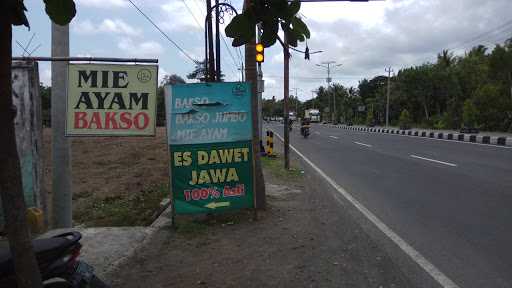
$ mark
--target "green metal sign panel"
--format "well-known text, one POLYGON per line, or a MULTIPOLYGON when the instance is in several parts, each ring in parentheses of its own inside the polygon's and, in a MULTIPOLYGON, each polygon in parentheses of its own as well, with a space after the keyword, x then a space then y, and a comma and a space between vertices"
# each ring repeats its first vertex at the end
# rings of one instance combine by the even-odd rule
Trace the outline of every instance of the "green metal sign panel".
POLYGON ((170 158, 171 184, 173 205, 175 214, 186 214, 219 212, 254 207, 253 200, 253 165, 251 140, 252 134, 250 87, 248 83, 225 83, 202 83, 171 86, 166 86, 166 113, 170 158))
POLYGON ((252 171, 252 160, 251 141, 241 141, 237 142, 230 142, 207 144, 180 145, 171 147, 172 187, 175 211, 179 214, 206 213, 245 208, 253 206, 252 171))

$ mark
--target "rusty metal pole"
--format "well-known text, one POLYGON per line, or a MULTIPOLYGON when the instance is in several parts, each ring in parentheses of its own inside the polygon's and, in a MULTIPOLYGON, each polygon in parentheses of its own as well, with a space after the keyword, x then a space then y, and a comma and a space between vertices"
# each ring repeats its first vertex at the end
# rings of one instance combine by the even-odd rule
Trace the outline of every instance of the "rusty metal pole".
POLYGON ((205 60, 208 62, 208 75, 209 81, 215 81, 215 62, 213 37, 213 33, 211 9, 211 0, 206 0, 207 6, 207 28, 208 40, 207 38, 208 44, 208 59, 205 60))
MULTIPOLYGON (((251 99, 252 121, 253 130, 252 133, 252 146, 254 162, 254 169, 255 193, 256 201, 255 206, 259 209, 266 209, 266 195, 264 177, 263 175, 260 157, 260 146, 258 128, 258 108, 257 79, 255 39, 253 39, 245 45, 245 65, 246 81, 251 83, 251 99)), ((245 0, 244 5, 245 10, 251 4, 251 0, 245 0)))
POLYGON ((285 161, 284 165, 287 170, 290 168, 289 149, 289 109, 288 105, 289 91, 289 51, 289 47, 286 36, 284 38, 283 56, 284 54, 284 86, 284 117, 284 147, 285 161))

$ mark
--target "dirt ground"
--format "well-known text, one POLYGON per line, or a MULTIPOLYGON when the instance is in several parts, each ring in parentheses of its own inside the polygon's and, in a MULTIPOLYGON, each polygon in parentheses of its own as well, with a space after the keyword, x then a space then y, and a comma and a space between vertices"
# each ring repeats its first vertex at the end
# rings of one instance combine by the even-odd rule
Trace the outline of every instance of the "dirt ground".
POLYGON ((254 221, 250 211, 215 217, 189 218, 177 218, 177 229, 168 228, 156 232, 151 239, 109 277, 114 287, 132 288, 139 287, 412 287, 408 279, 381 249, 346 212, 337 205, 330 195, 314 189, 295 162, 295 170, 289 173, 283 172, 281 159, 268 160, 263 161, 268 188, 268 208, 258 214, 258 220, 254 221))
MULTIPOLYGON (((140 201, 140 194, 155 190, 160 193, 163 188, 168 182, 168 153, 164 127, 158 127, 156 137, 79 137, 71 138, 72 162, 73 207, 75 224, 82 224, 89 221, 91 225, 98 224, 102 226, 113 224, 106 221, 95 222, 83 217, 95 216, 89 212, 94 203, 98 203, 104 200, 114 203, 112 209, 118 209, 120 204, 116 202, 129 197, 135 201, 140 201)), ((52 176, 51 159, 51 129, 45 127, 43 134, 44 148, 43 152, 44 170, 44 186, 49 195, 48 199, 51 199, 52 176)), ((153 202, 159 202, 156 196, 153 202)), ((113 223, 118 226, 124 223, 113 223)), ((126 222, 127 226, 133 223, 126 222)))

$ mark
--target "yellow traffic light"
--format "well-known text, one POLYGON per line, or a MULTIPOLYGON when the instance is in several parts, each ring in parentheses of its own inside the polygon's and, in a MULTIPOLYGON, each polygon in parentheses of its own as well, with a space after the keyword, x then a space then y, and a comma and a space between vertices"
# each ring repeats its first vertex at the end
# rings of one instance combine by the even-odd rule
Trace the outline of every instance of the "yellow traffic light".
POLYGON ((265 62, 264 61, 264 48, 263 44, 259 43, 257 44, 256 45, 256 62, 261 63, 265 62))

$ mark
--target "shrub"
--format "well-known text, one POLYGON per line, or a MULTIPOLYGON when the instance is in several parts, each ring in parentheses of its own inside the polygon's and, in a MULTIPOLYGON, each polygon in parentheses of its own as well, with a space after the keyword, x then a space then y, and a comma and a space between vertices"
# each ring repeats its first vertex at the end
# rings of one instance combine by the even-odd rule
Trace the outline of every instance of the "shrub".
POLYGON ((478 111, 476 107, 471 99, 466 99, 463 105, 463 126, 472 128, 476 128, 477 122, 478 111))
POLYGON ((403 109, 401 113, 399 119, 400 130, 401 129, 410 129, 411 122, 411 118, 409 113, 407 109, 403 109))

